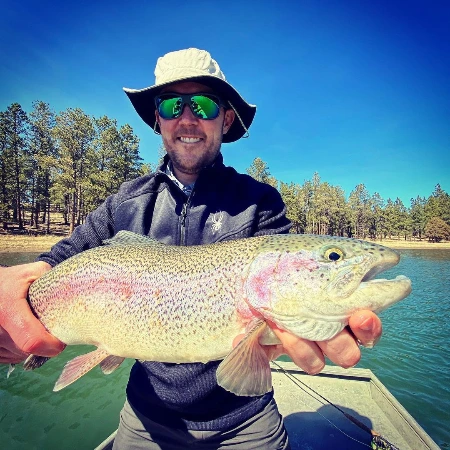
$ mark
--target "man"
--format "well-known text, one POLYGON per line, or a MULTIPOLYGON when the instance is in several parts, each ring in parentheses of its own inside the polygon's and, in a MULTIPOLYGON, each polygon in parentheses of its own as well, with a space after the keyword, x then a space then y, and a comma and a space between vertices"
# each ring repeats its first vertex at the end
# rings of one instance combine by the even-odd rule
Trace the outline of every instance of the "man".
MULTIPOLYGON (((69 238, 63 239, 34 263, 0 270, 0 363, 20 362, 30 353, 46 356, 56 356, 65 346, 46 332, 30 311, 25 299, 30 283, 55 265, 77 253, 99 245, 122 229, 149 236, 167 244, 184 245, 204 244, 259 235, 288 232, 290 224, 285 215, 285 207, 277 190, 223 165, 221 152, 221 142, 234 142, 247 134, 257 107, 248 104, 226 80, 218 65, 205 50, 188 49, 170 53, 159 59, 155 70, 156 85, 140 90, 124 89, 137 112, 148 125, 161 134, 167 154, 162 165, 156 172, 123 184, 118 193, 109 197, 69 238)), ((224 390, 216 384, 215 372, 219 362, 187 364, 167 364, 141 360, 133 365, 127 389, 127 400, 122 412, 114 449, 168 449, 187 448, 288 449, 287 436, 271 392, 259 397, 239 397, 224 390)), ((358 343, 370 346, 381 336, 381 322, 372 312, 361 312, 350 319, 350 331, 345 330, 330 341, 316 343, 302 340, 271 325, 282 344, 273 349, 277 355, 287 352, 295 363, 309 373, 317 373, 324 367, 324 355, 343 367, 353 366, 360 358, 358 343)))

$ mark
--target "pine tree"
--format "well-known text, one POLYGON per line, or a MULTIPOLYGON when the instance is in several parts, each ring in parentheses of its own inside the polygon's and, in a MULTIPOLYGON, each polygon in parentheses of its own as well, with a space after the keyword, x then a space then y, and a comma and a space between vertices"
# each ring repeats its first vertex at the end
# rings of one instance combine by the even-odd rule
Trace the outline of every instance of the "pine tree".
POLYGON ((92 119, 88 116, 79 108, 73 109, 69 108, 56 116, 56 125, 53 131, 59 149, 61 169, 56 179, 60 193, 64 194, 64 202, 71 233, 77 225, 81 223, 87 211, 84 206, 85 189, 89 191, 89 178, 90 174, 95 168, 95 158, 93 144, 95 134, 92 119))
POLYGON ((58 166, 58 154, 55 141, 52 132, 55 125, 55 115, 48 104, 41 101, 33 102, 33 110, 30 115, 30 150, 32 162, 29 178, 32 183, 31 201, 32 215, 30 225, 34 226, 38 228, 40 222, 46 223, 46 232, 50 233, 50 220, 51 190, 53 183, 53 174, 58 166), (42 219, 38 218, 42 211, 42 219))
POLYGON ((17 222, 19 230, 24 229, 23 203, 26 197, 27 189, 27 180, 25 175, 27 171, 30 161, 27 145, 27 136, 28 118, 26 114, 18 103, 14 103, 7 108, 9 129, 7 135, 7 146, 9 149, 12 165, 13 187, 14 192, 13 197, 13 220, 17 222))

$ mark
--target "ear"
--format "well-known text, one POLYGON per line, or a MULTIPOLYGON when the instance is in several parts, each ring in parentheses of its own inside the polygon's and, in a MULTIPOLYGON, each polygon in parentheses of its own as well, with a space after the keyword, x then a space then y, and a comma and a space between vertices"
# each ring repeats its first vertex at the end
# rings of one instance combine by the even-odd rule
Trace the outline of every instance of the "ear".
POLYGON ((226 134, 229 130, 235 118, 235 112, 231 109, 229 109, 225 111, 225 113, 223 125, 223 134, 226 134))

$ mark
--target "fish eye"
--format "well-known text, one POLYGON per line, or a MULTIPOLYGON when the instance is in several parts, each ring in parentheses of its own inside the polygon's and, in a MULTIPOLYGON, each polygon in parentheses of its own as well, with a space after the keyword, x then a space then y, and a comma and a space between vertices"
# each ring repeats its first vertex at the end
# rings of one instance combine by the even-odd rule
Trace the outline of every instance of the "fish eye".
POLYGON ((343 251, 338 248, 330 248, 326 250, 324 256, 326 260, 333 261, 338 261, 344 258, 344 255, 343 251))

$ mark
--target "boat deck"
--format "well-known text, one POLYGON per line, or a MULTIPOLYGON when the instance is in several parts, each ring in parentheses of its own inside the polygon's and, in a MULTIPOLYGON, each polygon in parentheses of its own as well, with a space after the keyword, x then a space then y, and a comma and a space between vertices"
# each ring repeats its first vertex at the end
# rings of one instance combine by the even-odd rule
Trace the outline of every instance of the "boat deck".
MULTIPOLYGON (((440 450, 435 443, 370 370, 364 369, 344 369, 337 367, 327 366, 323 372, 314 376, 309 376, 292 363, 276 362, 297 380, 302 382, 371 429, 377 432, 401 450, 420 450, 425 449, 440 450)), ((292 450, 306 449, 323 450, 332 448, 352 450, 370 447, 371 435, 353 423, 327 402, 306 388, 302 390, 289 380, 284 373, 279 373, 275 370, 273 374, 273 384, 279 409, 284 418, 290 439, 292 450)))
MULTIPOLYGON (((311 376, 302 371, 294 363, 276 361, 280 366, 300 383, 300 387, 296 386, 286 375, 274 367, 272 370, 275 395, 280 412, 284 418, 292 450, 327 450, 331 448, 351 450, 359 450, 370 447, 372 437, 369 432, 361 429, 325 400, 304 386, 303 383, 369 428, 377 432, 400 450, 439 450, 438 446, 369 369, 344 369, 337 367, 327 366, 319 375, 311 376)), ((115 432, 101 444, 94 450, 111 450, 115 432)))

